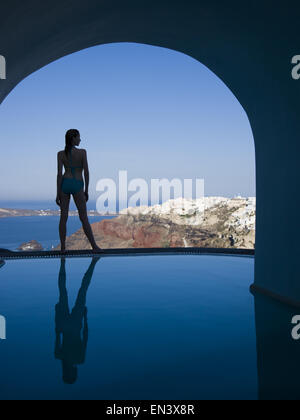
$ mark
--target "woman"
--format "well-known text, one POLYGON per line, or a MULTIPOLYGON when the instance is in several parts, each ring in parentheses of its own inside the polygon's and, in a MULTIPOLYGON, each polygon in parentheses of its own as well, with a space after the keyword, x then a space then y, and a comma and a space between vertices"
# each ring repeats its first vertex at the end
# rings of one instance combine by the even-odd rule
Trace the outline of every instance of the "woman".
POLYGON ((65 253, 66 231, 66 227, 69 211, 70 198, 71 194, 77 207, 84 231, 94 251, 104 251, 98 247, 95 241, 91 227, 88 219, 86 202, 89 198, 88 190, 89 186, 89 173, 86 150, 76 148, 81 142, 79 130, 72 129, 66 132, 66 145, 65 150, 58 153, 57 195, 56 202, 61 209, 61 216, 59 228, 61 247, 61 251, 65 253), (83 170, 85 179, 85 191, 82 174, 83 170), (62 175, 63 166, 66 172, 62 175))

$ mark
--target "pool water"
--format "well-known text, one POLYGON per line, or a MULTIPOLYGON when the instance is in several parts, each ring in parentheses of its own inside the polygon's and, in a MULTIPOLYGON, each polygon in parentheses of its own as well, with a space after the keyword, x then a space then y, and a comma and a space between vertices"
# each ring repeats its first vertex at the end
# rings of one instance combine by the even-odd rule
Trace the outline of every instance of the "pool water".
POLYGON ((117 400, 180 399, 258 399, 258 382, 254 298, 248 290, 254 279, 254 258, 248 257, 193 255, 163 255, 159 256, 142 256, 102 257, 98 261, 88 258, 29 260, 8 261, 0 270, 0 314, 6 318, 6 341, 0 341, 0 399, 113 399, 117 400))

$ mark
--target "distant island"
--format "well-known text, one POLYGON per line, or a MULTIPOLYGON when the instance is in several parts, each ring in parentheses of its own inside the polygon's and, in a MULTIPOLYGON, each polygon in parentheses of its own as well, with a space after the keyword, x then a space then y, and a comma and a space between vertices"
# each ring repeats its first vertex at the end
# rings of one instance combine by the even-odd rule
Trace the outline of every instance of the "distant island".
POLYGON ((44 250, 42 245, 36 241, 34 240, 31 241, 27 243, 23 243, 19 246, 18 251, 42 251, 44 250))
MULTIPOLYGON (((14 209, 0 208, 0 218, 17 217, 29 217, 36 216, 45 217, 56 216, 60 216, 60 210, 38 210, 18 209, 14 209)), ((92 211, 88 211, 88 216, 91 217, 97 217, 102 216, 95 210, 90 210, 92 211)), ((70 217, 74 216, 78 216, 78 212, 77 210, 75 211, 70 211, 69 214, 70 217)), ((106 216, 116 216, 113 214, 109 214, 106 216)))

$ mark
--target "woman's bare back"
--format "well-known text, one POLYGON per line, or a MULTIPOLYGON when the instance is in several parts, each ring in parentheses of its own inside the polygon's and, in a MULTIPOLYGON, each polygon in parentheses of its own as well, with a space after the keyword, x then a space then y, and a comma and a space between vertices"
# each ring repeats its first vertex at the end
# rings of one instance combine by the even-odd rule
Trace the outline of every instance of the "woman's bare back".
MULTIPOLYGON (((75 178, 79 180, 83 180, 84 158, 85 154, 85 150, 83 149, 79 149, 73 148, 72 151, 72 167, 74 168, 74 172, 75 178)), ((63 176, 65 178, 71 178, 73 177, 72 172, 70 166, 70 162, 69 157, 68 159, 64 150, 59 152, 59 158, 65 170, 65 172, 63 176)))

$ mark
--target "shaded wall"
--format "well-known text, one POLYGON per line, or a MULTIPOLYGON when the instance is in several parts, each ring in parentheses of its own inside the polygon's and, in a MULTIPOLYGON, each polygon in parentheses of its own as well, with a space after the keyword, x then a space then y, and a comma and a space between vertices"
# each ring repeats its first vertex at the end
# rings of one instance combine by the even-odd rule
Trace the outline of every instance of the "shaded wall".
POLYGON ((300 341, 292 339, 292 331, 295 325, 291 323, 294 316, 299 314, 299 309, 284 304, 265 296, 256 293, 255 298, 256 330, 257 338, 258 373, 259 395, 260 400, 300 400, 300 388, 299 384, 300 370, 299 360, 300 348, 300 341))

